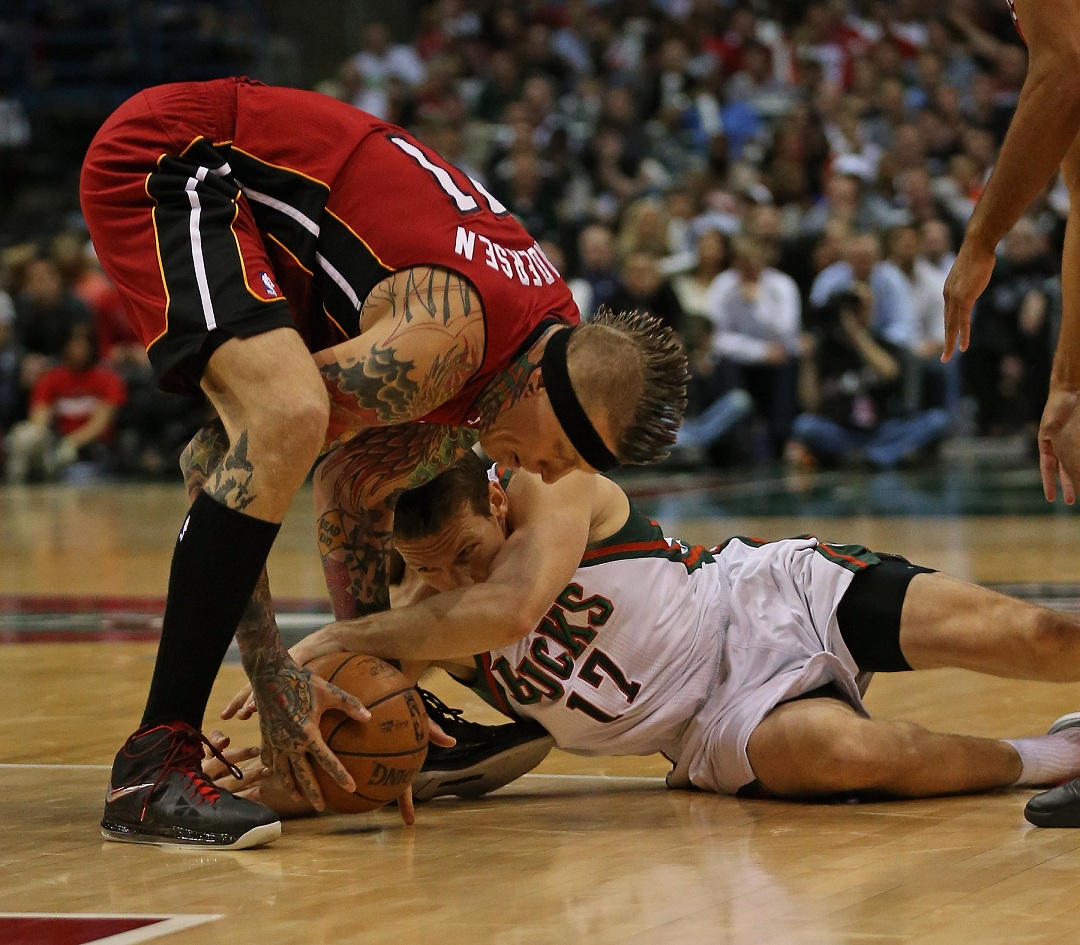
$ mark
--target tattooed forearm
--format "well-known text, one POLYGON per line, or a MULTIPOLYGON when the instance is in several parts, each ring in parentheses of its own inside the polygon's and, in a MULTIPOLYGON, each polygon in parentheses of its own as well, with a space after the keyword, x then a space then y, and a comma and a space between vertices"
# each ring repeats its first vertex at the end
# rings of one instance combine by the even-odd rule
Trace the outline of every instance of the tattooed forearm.
POLYGON ((388 607, 387 557, 391 548, 392 506, 402 490, 419 486, 452 464, 476 439, 472 431, 435 425, 406 425, 373 429, 328 456, 316 471, 315 488, 319 514, 318 538, 328 590, 338 619, 348 619, 388 607))
POLYGON ((339 620, 387 609, 389 602, 387 563, 391 544, 392 514, 389 508, 384 507, 371 510, 362 509, 351 511, 328 509, 319 518, 319 541, 325 579, 335 615, 339 620))
MULTIPOLYGON (((258 716, 264 745, 285 753, 295 750, 296 741, 303 737, 303 728, 309 721, 313 705, 313 695, 310 682, 310 671, 295 665, 281 641, 265 568, 244 613, 237 631, 237 639, 244 668, 248 676, 259 710, 258 716)), ((306 771, 300 766, 293 766, 293 773, 302 791, 311 792, 306 771)))
POLYGON ((236 637, 243 665, 249 676, 269 666, 277 666, 287 655, 276 624, 276 615, 269 587, 267 573, 264 569, 246 607, 237 630, 236 637))

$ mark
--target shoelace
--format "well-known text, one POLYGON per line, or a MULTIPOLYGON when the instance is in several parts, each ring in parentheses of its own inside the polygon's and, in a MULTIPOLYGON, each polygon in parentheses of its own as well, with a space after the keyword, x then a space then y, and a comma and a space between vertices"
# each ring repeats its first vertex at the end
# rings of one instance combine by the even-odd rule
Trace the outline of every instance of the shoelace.
POLYGON ((485 730, 490 727, 463 718, 463 710, 449 707, 431 692, 417 687, 429 716, 449 735, 454 735, 452 728, 461 731, 472 731, 485 730))
POLYGON ((150 800, 157 788, 172 771, 178 771, 188 777, 195 791, 189 798, 200 803, 216 803, 222 792, 202 772, 203 746, 208 747, 212 755, 223 764, 228 772, 238 780, 242 779, 242 771, 228 760, 202 733, 194 730, 172 729, 173 742, 166 754, 155 782, 147 793, 139 818, 144 821, 150 800))

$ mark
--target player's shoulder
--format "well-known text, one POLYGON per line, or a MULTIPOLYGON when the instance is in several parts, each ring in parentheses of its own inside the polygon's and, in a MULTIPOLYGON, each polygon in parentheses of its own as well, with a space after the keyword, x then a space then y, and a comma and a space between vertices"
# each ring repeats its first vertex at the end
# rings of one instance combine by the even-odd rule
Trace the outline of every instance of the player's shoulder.
POLYGON ((517 469, 506 482, 505 487, 517 528, 531 520, 538 520, 557 512, 561 514, 574 509, 583 517, 587 516, 589 521, 589 544, 604 540, 617 532, 625 525, 630 513, 629 499, 618 484, 604 476, 577 471, 568 474, 555 483, 544 483, 541 477, 517 469))

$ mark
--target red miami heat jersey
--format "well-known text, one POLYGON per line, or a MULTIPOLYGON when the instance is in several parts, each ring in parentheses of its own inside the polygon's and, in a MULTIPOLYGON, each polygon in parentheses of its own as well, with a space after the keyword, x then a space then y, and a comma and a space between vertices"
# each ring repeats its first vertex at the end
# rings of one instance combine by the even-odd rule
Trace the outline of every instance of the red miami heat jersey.
POLYGON ((230 80, 219 84, 218 95, 236 94, 235 121, 230 140, 215 144, 247 198, 257 225, 267 242, 277 277, 306 341, 314 351, 358 334, 358 308, 371 289, 392 271, 415 266, 439 266, 458 272, 470 281, 481 298, 486 324, 486 353, 481 368, 462 392, 424 419, 458 426, 468 420, 473 401, 495 374, 504 369, 535 327, 547 316, 576 324, 580 315, 565 283, 527 230, 485 189, 399 128, 341 102, 313 93, 230 80))

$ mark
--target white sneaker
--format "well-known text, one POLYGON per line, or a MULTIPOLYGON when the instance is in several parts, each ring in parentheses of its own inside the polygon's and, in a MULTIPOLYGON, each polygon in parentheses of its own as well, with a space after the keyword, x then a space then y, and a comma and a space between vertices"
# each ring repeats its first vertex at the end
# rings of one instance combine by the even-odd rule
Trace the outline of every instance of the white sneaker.
POLYGON ((1055 734, 1062 731, 1073 728, 1080 727, 1080 712, 1074 712, 1063 715, 1054 721, 1048 730, 1047 734, 1055 734))

